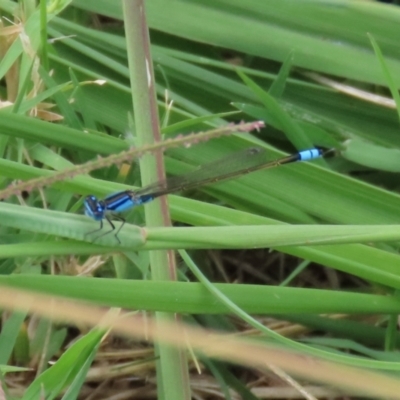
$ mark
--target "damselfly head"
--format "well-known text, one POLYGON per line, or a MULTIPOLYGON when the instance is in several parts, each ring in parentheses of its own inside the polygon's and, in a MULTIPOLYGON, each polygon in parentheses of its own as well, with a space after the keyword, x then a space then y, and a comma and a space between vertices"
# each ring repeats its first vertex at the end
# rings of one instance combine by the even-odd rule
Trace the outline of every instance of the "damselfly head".
POLYGON ((99 201, 96 196, 92 195, 88 195, 84 200, 85 214, 86 215, 92 218, 97 221, 104 219, 105 213, 105 206, 103 201, 99 201))

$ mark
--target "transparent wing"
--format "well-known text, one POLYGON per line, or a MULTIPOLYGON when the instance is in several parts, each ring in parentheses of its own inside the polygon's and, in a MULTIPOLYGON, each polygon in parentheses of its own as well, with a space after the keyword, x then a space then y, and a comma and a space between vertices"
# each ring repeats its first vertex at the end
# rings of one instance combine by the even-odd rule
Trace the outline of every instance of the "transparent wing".
POLYGON ((163 181, 152 184, 133 192, 134 197, 139 197, 143 195, 149 195, 155 197, 184 190, 190 189, 235 177, 260 169, 270 167, 294 160, 293 155, 279 160, 269 161, 267 155, 267 150, 255 147, 238 152, 204 165, 188 173, 169 178, 163 181))

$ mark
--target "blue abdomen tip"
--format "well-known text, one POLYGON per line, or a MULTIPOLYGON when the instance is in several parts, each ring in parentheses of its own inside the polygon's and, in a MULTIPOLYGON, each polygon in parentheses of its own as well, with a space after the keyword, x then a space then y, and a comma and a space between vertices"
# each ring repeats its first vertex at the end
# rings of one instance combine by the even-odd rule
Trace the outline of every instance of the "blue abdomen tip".
POLYGON ((299 152, 299 160, 304 161, 311 160, 317 158, 321 156, 321 150, 314 148, 312 149, 310 149, 302 151, 299 152))

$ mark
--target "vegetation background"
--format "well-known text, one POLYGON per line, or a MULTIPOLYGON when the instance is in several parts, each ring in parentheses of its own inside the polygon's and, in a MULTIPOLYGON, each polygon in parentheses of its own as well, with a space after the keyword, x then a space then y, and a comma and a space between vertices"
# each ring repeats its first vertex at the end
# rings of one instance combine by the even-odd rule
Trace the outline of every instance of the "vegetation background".
POLYGON ((359 394, 399 399, 397 314, 399 309, 400 268, 399 157, 400 10, 396 4, 354 0, 213 0, 127 0, 19 1, 1 0, 1 36, 0 198, 0 303, 3 310, 0 346, 3 398, 144 398, 177 399, 325 397, 359 394), (99 225, 81 214, 84 195, 93 194, 99 197, 161 179, 164 173, 177 174, 253 145, 268 149, 272 159, 313 146, 336 149, 336 157, 266 170, 178 196, 172 195, 124 214, 128 222, 120 234, 121 244, 110 233, 95 242, 86 233, 99 225), (157 150, 133 163, 135 154, 161 138, 165 159, 157 150), (266 129, 249 132, 259 120, 265 121, 266 129), (180 250, 177 267, 172 250, 180 250), (175 227, 168 225, 169 211, 175 227), (155 82, 148 61, 151 56, 155 82))

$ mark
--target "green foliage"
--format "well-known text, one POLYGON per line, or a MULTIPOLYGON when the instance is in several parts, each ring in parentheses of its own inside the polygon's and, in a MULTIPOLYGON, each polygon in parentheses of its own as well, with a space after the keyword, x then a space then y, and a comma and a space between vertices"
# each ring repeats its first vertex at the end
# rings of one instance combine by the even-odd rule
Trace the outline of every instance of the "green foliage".
MULTIPOLYGON (((275 314, 292 321, 303 318, 302 323, 354 341, 309 341, 300 347, 315 355, 322 348, 327 359, 334 359, 332 348, 352 364, 350 350, 365 357, 354 357, 354 364, 379 369, 398 369, 398 360, 380 349, 394 349, 400 339, 393 331, 393 316, 399 308, 398 295, 392 293, 400 287, 398 172, 400 140, 398 114, 399 60, 398 47, 400 8, 388 5, 352 0, 329 1, 285 0, 278 1, 239 0, 204 2, 193 0, 153 0, 145 2, 151 38, 160 119, 164 138, 220 127, 230 122, 264 120, 268 126, 259 133, 240 132, 186 147, 168 149, 165 160, 167 174, 177 174, 235 151, 255 145, 269 148, 272 159, 311 146, 336 147, 338 157, 260 171, 239 179, 204 188, 187 196, 167 196, 173 221, 193 227, 140 228, 145 219, 141 207, 127 213, 120 245, 112 234, 95 241, 87 233, 99 225, 82 215, 82 196, 91 193, 101 197, 117 191, 140 186, 137 167, 117 163, 84 175, 69 176, 38 192, 33 185, 27 198, 15 195, 0 203, 0 284, 116 307, 143 310, 217 315, 219 324, 225 326, 229 300, 248 314, 275 314), (148 251, 171 249, 248 249, 268 247, 367 281, 362 294, 331 290, 221 284, 209 287, 209 293, 199 283, 148 282, 148 251), (95 254, 104 254, 104 265, 98 274, 102 279, 81 280, 74 277, 47 276, 55 257, 60 266, 65 266, 73 253, 77 264, 89 262, 95 254), (311 80, 308 71, 327 74, 346 85, 395 99, 391 108, 382 106, 385 102, 352 97, 311 80), (363 323, 330 325, 323 317, 301 315, 330 313, 391 314, 388 330, 363 323), (367 349, 372 342, 379 350, 367 349), (376 294, 378 283, 384 294, 376 294), (117 250, 118 256, 106 257, 117 250)), ((9 33, 9 44, 1 38, 2 54, 0 76, 6 78, 1 97, 10 101, 0 110, 0 191, 16 180, 38 179, 111 154, 128 150, 140 142, 141 132, 135 132, 129 67, 120 3, 110 0, 84 0, 41 2, 41 9, 2 0, 0 8, 9 19, 19 21, 24 30, 9 33)), ((67 350, 53 367, 40 374, 28 389, 25 398, 53 398, 69 387, 66 397, 76 398, 99 345, 103 333, 93 330, 67 350)), ((27 362, 27 358, 43 353, 45 362, 60 349, 65 332, 43 324, 38 331, 49 333, 50 344, 24 334, 24 314, 16 313, 9 316, 0 336, 0 363, 27 362)), ((220 382, 239 387, 237 382, 225 368, 208 363, 220 382)), ((255 322, 237 312, 247 323, 255 322)))

